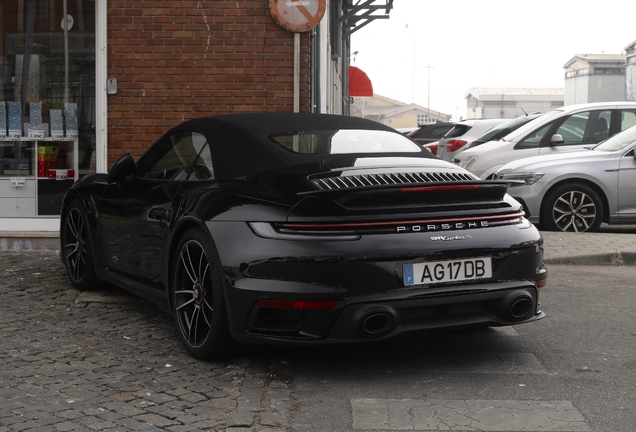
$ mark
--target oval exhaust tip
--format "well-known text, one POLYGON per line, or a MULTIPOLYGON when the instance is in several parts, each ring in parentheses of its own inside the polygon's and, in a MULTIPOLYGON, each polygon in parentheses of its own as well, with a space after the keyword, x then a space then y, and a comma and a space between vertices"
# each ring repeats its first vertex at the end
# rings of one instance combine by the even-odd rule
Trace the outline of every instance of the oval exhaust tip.
POLYGON ((362 331, 369 335, 378 336, 383 334, 390 330, 393 324, 394 320, 392 315, 388 313, 384 312, 377 312, 367 315, 361 322, 361 327, 362 331))
POLYGON ((531 298, 526 296, 522 296, 514 300, 511 304, 509 308, 509 312, 511 317, 515 319, 522 319, 526 317, 531 311, 533 306, 533 302, 531 298))

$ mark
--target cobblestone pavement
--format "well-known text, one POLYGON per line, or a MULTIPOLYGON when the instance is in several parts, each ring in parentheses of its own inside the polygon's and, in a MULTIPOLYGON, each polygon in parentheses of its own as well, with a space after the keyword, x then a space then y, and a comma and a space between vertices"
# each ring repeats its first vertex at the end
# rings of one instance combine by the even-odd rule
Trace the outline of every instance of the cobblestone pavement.
POLYGON ((288 382, 274 375, 266 356, 244 355, 225 362, 203 362, 191 358, 180 345, 172 319, 152 304, 117 289, 98 293, 77 291, 70 285, 57 255, 52 253, 0 253, 0 338, 2 349, 0 353, 0 431, 166 431, 287 432, 292 402, 288 382))

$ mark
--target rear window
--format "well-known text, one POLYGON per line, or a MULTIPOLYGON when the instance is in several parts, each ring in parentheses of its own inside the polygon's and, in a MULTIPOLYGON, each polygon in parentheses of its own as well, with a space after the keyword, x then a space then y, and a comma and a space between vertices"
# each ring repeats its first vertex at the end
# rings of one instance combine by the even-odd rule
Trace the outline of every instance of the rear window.
POLYGON ((340 130, 310 131, 301 131, 270 135, 269 139, 284 149, 291 152, 310 155, 323 154, 345 154, 368 153, 418 153, 422 151, 420 147, 408 138, 401 134, 393 132, 378 130, 354 129, 342 129, 340 130))
POLYGON ((473 126, 463 125, 456 125, 443 137, 446 138, 451 138, 461 136, 467 133, 472 127, 473 126))

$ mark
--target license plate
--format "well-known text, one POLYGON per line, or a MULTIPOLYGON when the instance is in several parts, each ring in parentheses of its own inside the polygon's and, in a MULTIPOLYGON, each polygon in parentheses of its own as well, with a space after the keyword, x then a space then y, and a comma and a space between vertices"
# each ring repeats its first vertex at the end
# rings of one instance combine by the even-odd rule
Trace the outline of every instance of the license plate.
POLYGON ((407 286, 413 285, 474 280, 478 279, 489 278, 492 276, 492 272, 491 257, 482 257, 480 258, 427 262, 408 264, 403 265, 404 284, 407 286))

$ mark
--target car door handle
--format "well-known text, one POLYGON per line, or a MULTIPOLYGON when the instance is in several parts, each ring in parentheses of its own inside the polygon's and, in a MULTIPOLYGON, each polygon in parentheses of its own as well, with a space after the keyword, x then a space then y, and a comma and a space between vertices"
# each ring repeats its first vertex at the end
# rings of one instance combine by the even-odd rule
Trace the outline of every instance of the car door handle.
POLYGON ((166 213, 166 210, 161 208, 151 208, 148 213, 148 217, 149 219, 158 220, 163 220, 166 213))
POLYGON ((157 220, 162 228, 168 225, 172 215, 172 209, 158 208, 151 208, 148 212, 148 220, 157 220))

